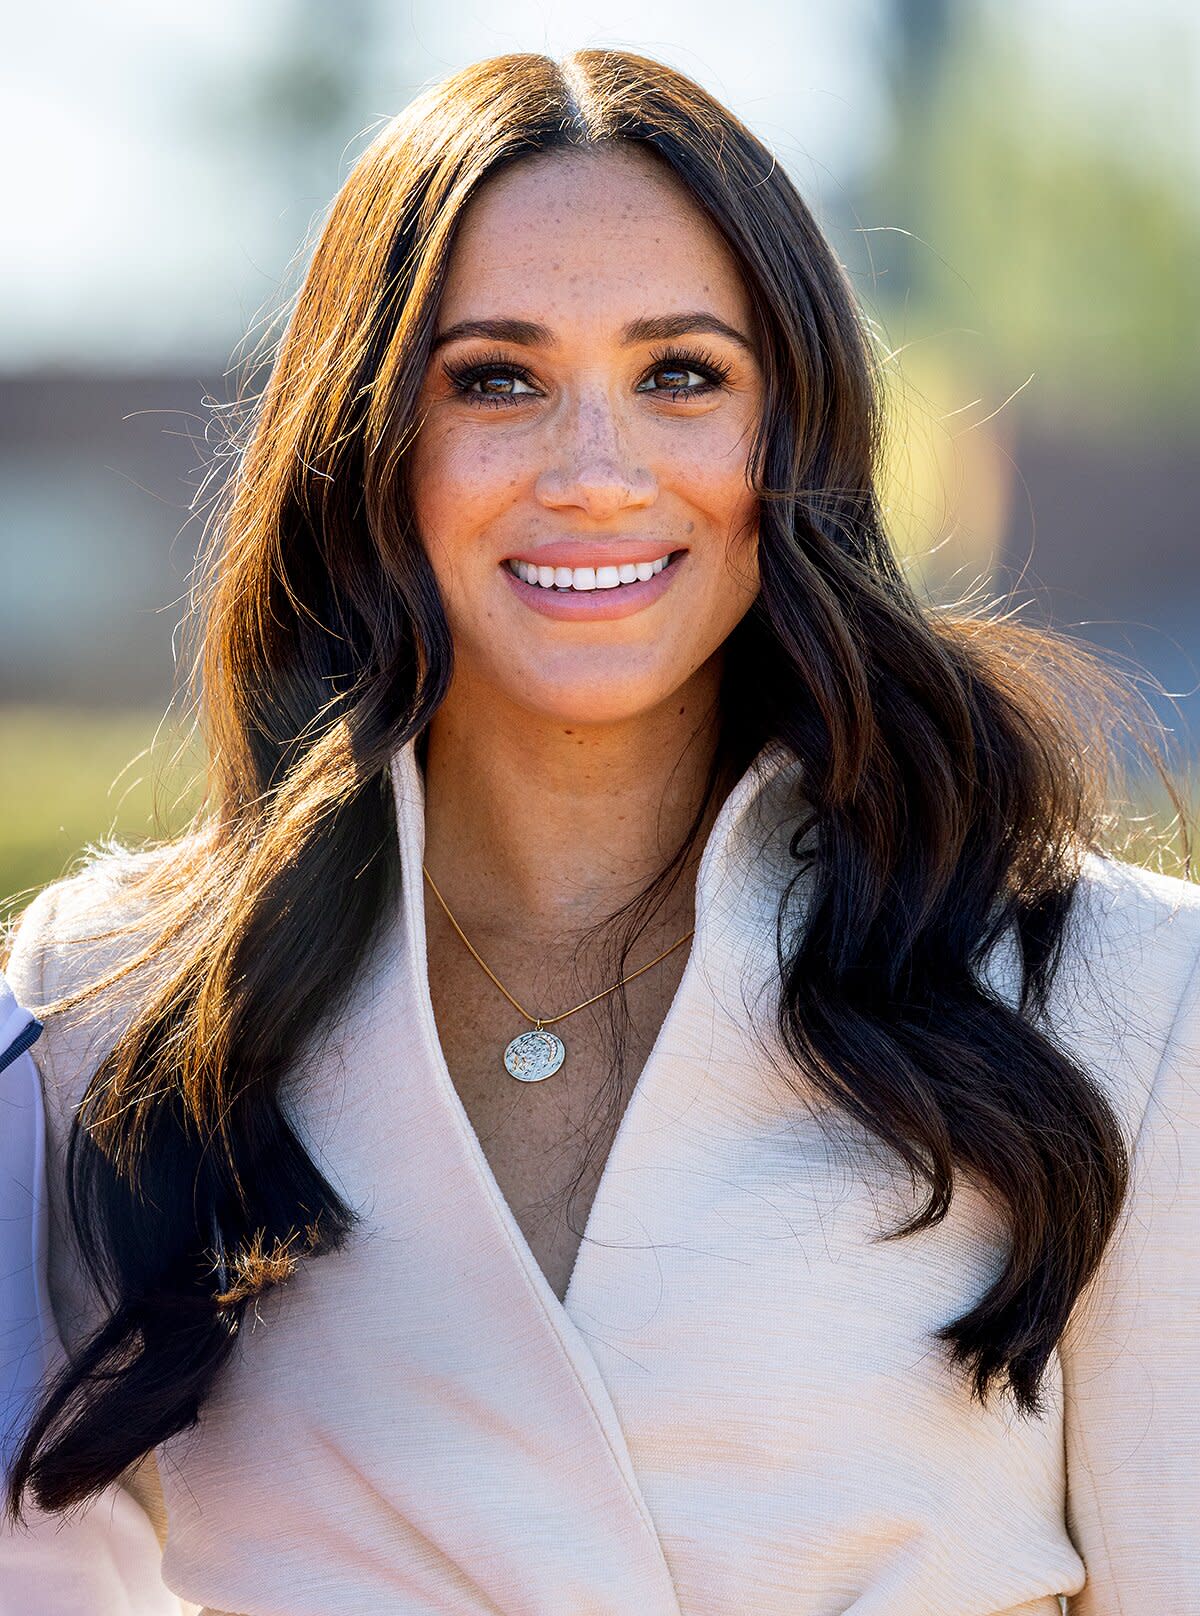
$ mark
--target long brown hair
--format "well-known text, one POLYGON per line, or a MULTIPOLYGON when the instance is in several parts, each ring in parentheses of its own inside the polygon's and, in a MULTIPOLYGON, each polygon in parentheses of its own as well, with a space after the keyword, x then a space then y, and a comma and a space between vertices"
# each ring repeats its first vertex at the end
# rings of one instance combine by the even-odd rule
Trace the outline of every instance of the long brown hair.
MULTIPOLYGON (((91 849, 139 935, 118 968, 39 1009, 53 1019, 152 961, 127 1027, 88 1082, 69 1134, 66 1187, 73 1231, 106 1313, 45 1393, 11 1472, 8 1507, 16 1515, 27 1486, 44 1509, 61 1510, 86 1498, 195 1419, 231 1351, 249 1298, 353 1238, 357 1214, 322 1176, 288 1123, 280 1094, 302 1042, 337 1012, 357 967, 412 871, 400 871, 387 764, 397 749, 424 730, 448 688, 453 649, 432 571, 410 515, 405 464, 449 254, 464 207, 493 173, 531 154, 632 142, 655 154, 715 222, 739 265, 761 325, 765 403, 749 462, 760 501, 760 597, 726 644, 712 792, 774 738, 802 761, 807 834, 792 847, 812 886, 803 935, 778 930, 780 1032, 808 1082, 864 1124, 930 1185, 926 1206, 895 1238, 943 1217, 959 1167, 980 1176, 1008 1215, 1012 1251, 990 1291, 941 1333, 980 1398, 1006 1384, 1021 1411, 1038 1412, 1041 1373, 1114 1228, 1128 1185, 1120 1123, 1085 1070, 1039 1026, 1085 849, 1099 848, 1117 756, 1109 731, 1139 697, 1081 646, 981 605, 950 611, 917 600, 888 544, 876 489, 882 428, 879 362, 844 272, 789 178, 755 137, 694 82, 656 61, 618 51, 580 50, 563 60, 518 53, 475 64, 424 93, 370 143, 333 202, 262 391, 234 442, 233 473, 216 503, 191 608, 196 709, 208 760, 207 799, 184 836, 136 851, 91 849), (975 971, 990 944, 1010 926, 1019 938, 1023 975, 1019 1011, 992 995, 975 971)), ((683 867, 688 844, 625 915, 622 960, 649 906, 683 867)))

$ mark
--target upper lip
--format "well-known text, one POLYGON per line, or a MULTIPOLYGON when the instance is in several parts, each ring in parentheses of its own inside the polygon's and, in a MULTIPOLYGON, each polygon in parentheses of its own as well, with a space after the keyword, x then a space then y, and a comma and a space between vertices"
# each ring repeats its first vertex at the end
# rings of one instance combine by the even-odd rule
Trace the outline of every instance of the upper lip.
POLYGON ((547 543, 504 558, 509 561, 522 561, 533 565, 573 568, 612 566, 655 561, 685 547, 658 540, 616 540, 602 541, 579 539, 569 539, 547 543))

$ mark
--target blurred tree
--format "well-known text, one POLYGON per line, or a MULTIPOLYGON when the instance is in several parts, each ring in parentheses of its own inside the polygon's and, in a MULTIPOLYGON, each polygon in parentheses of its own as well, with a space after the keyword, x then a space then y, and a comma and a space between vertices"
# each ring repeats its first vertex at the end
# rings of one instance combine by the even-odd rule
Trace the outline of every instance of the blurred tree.
POLYGON ((306 257, 313 220, 330 205, 357 153, 367 144, 376 127, 402 108, 414 88, 407 82, 406 61, 394 48, 395 33, 384 29, 378 0, 342 0, 336 7, 319 0, 279 0, 274 22, 260 32, 258 53, 242 53, 236 75, 197 81, 192 111, 209 139, 215 130, 224 145, 244 160, 238 179, 260 189, 266 210, 278 221, 278 263, 296 265, 306 257), (297 207, 309 210, 298 220, 297 207))
POLYGON ((318 187, 321 198, 331 193, 321 184, 346 138, 357 131, 373 78, 378 48, 377 0, 342 0, 335 8, 318 0, 286 0, 276 29, 268 36, 269 52, 249 63, 239 86, 244 131, 259 136, 258 148, 295 189, 318 187))
MULTIPOLYGON (((949 0, 887 0, 884 16, 885 59, 881 69, 893 112, 893 130, 886 167, 889 212, 918 230, 930 214, 929 188, 935 165, 933 155, 940 138, 938 115, 942 80, 951 49, 951 20, 949 0)), ((887 299, 897 301, 911 296, 923 279, 925 259, 910 236, 900 234, 889 245, 887 299)))
POLYGON ((980 377, 997 402, 1034 375, 1020 402, 1023 417, 1061 425, 1068 417, 1078 431, 1183 429, 1200 418, 1197 279, 1200 233, 1194 155, 1180 139, 1189 103, 1188 53, 1162 18, 1155 25, 1130 15, 1130 62, 1154 65, 1153 104, 1132 104, 1131 86, 1148 83, 1150 73, 1131 69, 1126 84, 1115 67, 1107 85, 1063 75, 1056 54, 1039 48, 1019 14, 983 3, 957 9, 951 27, 942 0, 894 0, 893 139, 860 210, 868 219, 892 222, 911 237, 871 233, 872 250, 882 270, 877 285, 883 319, 902 318, 907 332, 934 332, 958 351, 960 367, 980 377), (965 350, 964 332, 978 340, 965 350))

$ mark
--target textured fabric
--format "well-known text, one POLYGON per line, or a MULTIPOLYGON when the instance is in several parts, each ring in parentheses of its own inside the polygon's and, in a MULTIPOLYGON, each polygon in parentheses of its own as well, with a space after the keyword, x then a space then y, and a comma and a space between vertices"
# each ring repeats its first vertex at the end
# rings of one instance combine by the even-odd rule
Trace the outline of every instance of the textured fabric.
MULTIPOLYGON (((986 1192, 961 1175, 948 1217, 913 1238, 876 1240, 922 1199, 896 1160, 806 1086, 773 1032, 774 916, 799 807, 800 769, 781 749, 769 747, 727 798, 707 843, 697 881, 696 931, 680 986, 616 1133, 563 1304, 548 1285, 502 1195, 447 1072, 433 1017, 425 956, 423 778, 411 742, 393 760, 403 898, 341 1014, 301 1051, 285 1102, 302 1139, 365 1221, 345 1251, 313 1261, 257 1308, 198 1428, 162 1446, 156 1458, 167 1522, 161 1575, 183 1601, 244 1616, 599 1616, 1057 1616, 1063 1594, 1074 1616, 1185 1616, 1200 1612, 1200 1279, 1200 887, 1091 855, 1052 1004, 1056 1032, 1105 1086, 1133 1149, 1134 1188, 1125 1219, 1049 1370, 1044 1418, 1023 1420, 1004 1398, 980 1406, 932 1333, 971 1307, 1003 1268, 1006 1225, 986 1192)), ((50 1173, 49 1295, 65 1340, 77 1340, 98 1314, 67 1239, 60 1183, 68 1123, 87 1076, 137 1002, 136 974, 91 1022, 53 1016, 33 1052, 45 1081, 50 1173)), ((19 996, 33 1004, 117 945, 64 946, 63 939, 117 899, 89 873, 48 888, 24 918, 8 973, 19 996)), ((1015 1000, 1016 954, 1003 946, 986 965, 993 986, 1015 1000)))

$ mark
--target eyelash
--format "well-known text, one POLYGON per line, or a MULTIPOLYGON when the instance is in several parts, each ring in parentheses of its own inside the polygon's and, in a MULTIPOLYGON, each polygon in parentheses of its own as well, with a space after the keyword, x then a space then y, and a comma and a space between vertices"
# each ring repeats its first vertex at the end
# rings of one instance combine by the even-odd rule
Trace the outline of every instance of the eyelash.
MULTIPOLYGON (((533 387, 533 379, 526 370, 498 352, 464 364, 443 363, 443 371, 457 392, 472 404, 505 406, 519 403, 522 395, 503 395, 476 393, 471 390, 475 381, 502 372, 533 387)), ((653 389, 674 399, 704 395, 725 384, 731 369, 707 350, 670 347, 662 351, 651 353, 652 363, 642 380, 669 366, 693 371, 706 378, 703 386, 653 389)))

